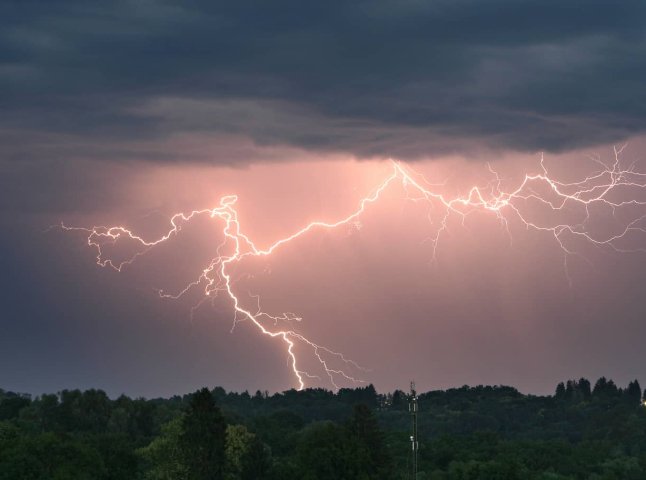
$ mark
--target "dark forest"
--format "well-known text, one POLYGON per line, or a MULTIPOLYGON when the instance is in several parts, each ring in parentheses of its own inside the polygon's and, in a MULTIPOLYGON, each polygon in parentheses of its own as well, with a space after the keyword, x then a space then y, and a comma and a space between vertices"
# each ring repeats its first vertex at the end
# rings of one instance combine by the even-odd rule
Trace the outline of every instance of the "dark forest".
MULTIPOLYGON (((409 395, 402 391, 379 395, 372 385, 355 389, 342 389, 335 393, 321 389, 292 390, 274 394, 227 392, 219 387, 164 399, 132 399, 124 395, 112 400, 102 390, 69 390, 37 397, 0 390, 0 479, 102 479, 106 480, 299 479, 410 479, 410 430, 409 395)), ((496 386, 463 387, 419 394, 419 479, 449 480, 494 479, 529 479, 554 480, 577 479, 611 480, 646 478, 646 401, 637 380, 620 389, 611 381, 601 377, 594 385, 585 379, 560 383, 552 396, 524 395, 512 387, 496 386)))

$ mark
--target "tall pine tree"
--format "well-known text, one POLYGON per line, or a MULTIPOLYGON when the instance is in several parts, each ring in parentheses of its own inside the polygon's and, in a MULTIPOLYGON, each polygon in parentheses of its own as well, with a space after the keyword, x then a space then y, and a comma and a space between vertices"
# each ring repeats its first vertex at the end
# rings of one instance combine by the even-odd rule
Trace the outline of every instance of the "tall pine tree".
POLYGON ((219 480, 223 479, 225 456, 226 422, 211 393, 208 389, 203 388, 192 395, 188 409, 182 423, 182 432, 180 436, 180 446, 190 480, 219 480))

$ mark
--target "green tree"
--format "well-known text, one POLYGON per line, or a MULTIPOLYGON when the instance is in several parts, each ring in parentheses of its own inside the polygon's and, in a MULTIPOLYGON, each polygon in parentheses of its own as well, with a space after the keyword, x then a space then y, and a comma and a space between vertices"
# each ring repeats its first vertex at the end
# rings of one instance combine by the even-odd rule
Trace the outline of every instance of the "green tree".
POLYGON ((188 472, 188 480, 223 480, 225 456, 226 422, 211 393, 207 388, 203 388, 192 395, 190 400, 188 409, 182 421, 182 431, 179 438, 180 447, 188 472))
POLYGON ((226 429, 225 458, 226 456, 225 479, 230 480, 239 480, 242 474, 245 458, 249 451, 252 440, 255 436, 247 430, 246 426, 240 425, 228 425, 226 429))
POLYGON ((138 471, 139 459, 136 454, 135 443, 127 435, 123 434, 102 433, 98 434, 90 435, 83 439, 83 443, 86 443, 98 452, 106 471, 106 475, 101 480, 133 480, 136 476, 138 471))
POLYGON ((60 435, 52 433, 44 433, 39 435, 14 436, 10 443, 3 445, 0 441, 0 480, 32 479, 37 480, 91 480, 102 479, 106 477, 106 472, 102 459, 97 451, 84 442, 76 440, 67 435, 60 435))
POLYGON ((4 420, 14 418, 18 416, 20 412, 20 410, 30 405, 31 403, 30 399, 24 396, 19 395, 15 394, 9 394, 0 399, 0 420, 4 420))
POLYGON ((619 391, 615 384, 612 380, 608 380, 604 377, 600 377, 596 382, 593 390, 593 396, 602 398, 606 399, 617 396, 619 393, 619 391))
POLYGON ((177 418, 163 425, 161 435, 155 438, 148 446, 141 449, 137 452, 141 457, 146 465, 144 476, 145 480, 184 480, 188 479, 188 469, 185 464, 182 451, 179 440, 182 433, 182 429, 183 417, 177 417, 177 418))
POLYGON ((269 449, 256 435, 248 431, 246 427, 242 425, 228 425, 226 433, 226 443, 225 450, 226 460, 225 479, 230 480, 249 480, 264 479, 271 467, 269 449))
POLYGON ((641 397, 641 388, 637 380, 633 380, 635 381, 630 382, 626 391, 626 396, 630 399, 631 403, 636 403, 634 404, 640 403, 641 397))
POLYGON ((251 440, 247 451, 243 460, 243 467, 241 476, 241 480, 257 480, 266 478, 271 469, 271 455, 269 447, 262 442, 258 437, 254 435, 251 440))
POLYGON ((363 480, 370 477, 361 476, 361 466, 362 460, 358 457, 361 452, 358 451, 356 442, 353 442, 346 429, 331 422, 319 422, 305 428, 298 443, 296 459, 299 472, 294 478, 305 480, 363 480))
POLYGON ((57 395, 51 394, 42 395, 35 403, 41 422, 41 427, 42 431, 54 431, 60 429, 59 412, 59 400, 57 395))
POLYGON ((565 398, 566 391, 565 386, 563 382, 560 382, 557 386, 555 393, 555 398, 560 400, 565 398))
POLYGON ((583 400, 588 400, 590 399, 592 394, 591 391, 591 385, 589 381, 585 378, 580 378, 578 382, 578 389, 581 394, 583 398, 583 400))
POLYGON ((362 472, 367 474, 367 478, 378 480, 390 478, 392 474, 392 464, 391 459, 384 442, 384 436, 376 419, 367 405, 363 404, 359 404, 354 407, 353 415, 348 425, 349 432, 352 438, 356 440, 365 455, 359 456, 367 460, 361 467, 362 472))
POLYGON ((392 397, 392 409, 405 409, 407 404, 407 395, 403 391, 399 390, 394 390, 392 397))

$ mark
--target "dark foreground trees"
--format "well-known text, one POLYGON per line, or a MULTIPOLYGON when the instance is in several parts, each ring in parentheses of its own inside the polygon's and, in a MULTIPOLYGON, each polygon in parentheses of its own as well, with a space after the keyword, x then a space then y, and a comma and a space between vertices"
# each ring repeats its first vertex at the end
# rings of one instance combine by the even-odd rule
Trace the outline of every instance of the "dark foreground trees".
POLYGON ((185 413, 161 426, 161 434, 148 445, 138 451, 145 464, 143 468, 143 478, 150 480, 241 480, 265 478, 270 469, 269 448, 243 425, 228 425, 211 392, 205 388, 191 395, 185 413))
POLYGON ((222 480, 224 476, 226 429, 226 422, 210 391, 204 388, 192 395, 188 409, 182 420, 182 426, 179 438, 179 451, 184 462, 189 480, 222 480))
MULTIPOLYGON (((320 389, 256 395, 205 389, 182 397, 147 400, 122 397, 111 399, 101 390, 68 391, 36 398, 0 391, 0 480, 18 479, 167 480, 217 479, 228 480, 341 480, 406 479, 410 423, 405 392, 381 396, 371 387, 335 393, 320 389)), ((513 479, 546 480, 626 480, 646 478, 646 410, 640 385, 634 380, 624 390, 604 377, 593 383, 583 378, 560 383, 554 396, 526 396, 509 387, 465 387, 419 394, 420 480, 513 479)))

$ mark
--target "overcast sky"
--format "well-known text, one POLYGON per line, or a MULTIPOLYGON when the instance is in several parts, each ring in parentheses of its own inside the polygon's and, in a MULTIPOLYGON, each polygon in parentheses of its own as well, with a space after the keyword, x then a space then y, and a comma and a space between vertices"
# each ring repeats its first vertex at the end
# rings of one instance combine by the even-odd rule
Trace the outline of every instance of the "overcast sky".
MULTIPOLYGON (((536 171, 541 153, 554 171, 570 180, 587 167, 591 156, 612 160, 614 145, 628 143, 621 160, 643 172, 646 122, 646 3, 641 0, 477 0, 276 1, 134 1, 104 2, 20 0, 0 3, 0 374, 0 388, 38 393, 66 388, 102 387, 112 394, 170 395, 206 385, 237 389, 280 390, 293 387, 283 348, 242 324, 231 334, 232 311, 225 301, 190 313, 197 298, 168 303, 155 296, 154 288, 177 288, 202 268, 220 239, 205 226, 121 274, 99 268, 82 235, 45 229, 53 224, 127 224, 149 236, 161 234, 174 211, 215 206, 221 194, 239 194, 241 218, 260 244, 267 244, 317 218, 333 219, 348 212, 389 173, 388 158, 401 160, 456 191, 488 176, 487 161, 501 169, 512 183, 526 171, 536 171)), ((481 383, 514 385, 528 392, 545 393, 569 377, 609 375, 623 385, 634 378, 645 380, 645 255, 586 251, 586 259, 570 258, 567 271, 554 239, 517 230, 512 243, 495 219, 486 218, 465 229, 456 225, 434 262, 424 241, 427 213, 393 192, 367 214, 361 229, 312 236, 265 264, 248 267, 258 280, 243 291, 264 294, 271 308, 303 314, 303 331, 367 366, 366 378, 382 390, 406 386, 411 376, 425 389, 481 383)), ((598 228, 613 231, 612 219, 598 228)))

